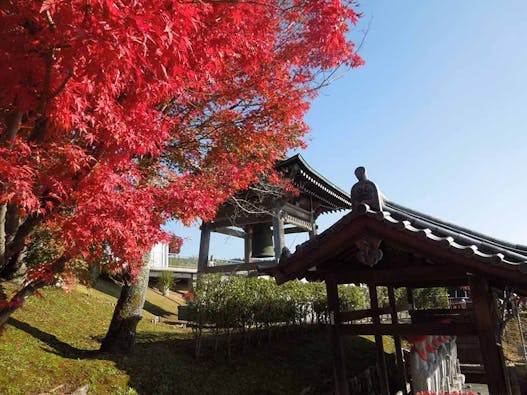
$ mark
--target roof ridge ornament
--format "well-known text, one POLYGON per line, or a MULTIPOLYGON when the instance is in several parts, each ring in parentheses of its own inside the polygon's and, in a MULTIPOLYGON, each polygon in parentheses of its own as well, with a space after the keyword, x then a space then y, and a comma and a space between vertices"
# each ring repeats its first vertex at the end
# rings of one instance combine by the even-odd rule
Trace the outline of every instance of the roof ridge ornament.
POLYGON ((360 166, 356 168, 355 172, 358 182, 354 184, 351 190, 351 196, 352 210, 357 210, 358 206, 362 204, 366 204, 374 211, 383 211, 382 201, 382 196, 376 184, 368 179, 365 167, 360 166))
POLYGON ((374 237, 367 236, 354 242, 358 250, 356 256, 359 262, 364 265, 371 267, 375 266, 383 257, 383 252, 380 247, 382 240, 374 237))

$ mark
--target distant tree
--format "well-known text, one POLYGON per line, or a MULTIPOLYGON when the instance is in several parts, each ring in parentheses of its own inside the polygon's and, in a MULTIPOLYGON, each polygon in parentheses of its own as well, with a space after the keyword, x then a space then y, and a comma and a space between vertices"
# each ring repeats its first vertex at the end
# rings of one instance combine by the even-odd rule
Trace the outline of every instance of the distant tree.
POLYGON ((413 290, 413 294, 415 306, 418 309, 443 308, 447 308, 449 304, 448 297, 448 292, 446 288, 438 287, 432 288, 419 288, 413 290))
POLYGON ((337 65, 360 66, 362 61, 345 35, 358 16, 351 1, 265 0, 260 2, 145 0, 134 1, 116 0, 9 0, 0 2, 0 216, 0 277, 8 279, 21 269, 29 240, 37 228, 48 229, 61 246, 61 253, 31 264, 21 292, 0 305, 0 326, 34 290, 60 279, 74 279, 77 257, 90 265, 103 262, 106 270, 126 273, 132 284, 144 265, 143 257, 155 242, 171 239, 160 227, 170 217, 188 224, 197 218, 212 219, 217 206, 238 190, 246 188, 290 149, 300 147, 307 129, 303 117, 318 88, 337 65))

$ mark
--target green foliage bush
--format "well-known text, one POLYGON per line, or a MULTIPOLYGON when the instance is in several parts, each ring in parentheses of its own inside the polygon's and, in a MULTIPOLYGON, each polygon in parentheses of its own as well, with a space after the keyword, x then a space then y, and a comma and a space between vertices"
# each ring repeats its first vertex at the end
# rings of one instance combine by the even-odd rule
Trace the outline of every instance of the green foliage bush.
MULTIPOLYGON (((189 317, 193 317, 192 324, 196 340, 196 355, 199 356, 201 347, 201 335, 203 330, 212 330, 214 334, 215 352, 223 337, 227 346, 227 355, 231 355, 231 339, 233 333, 241 334, 243 348, 250 342, 260 343, 258 337, 262 331, 268 339, 286 331, 307 329, 307 325, 327 324, 329 320, 325 283, 305 283, 298 281, 291 281, 279 286, 271 279, 252 277, 239 277, 216 274, 202 274, 198 276, 194 298, 189 300, 189 317)), ((370 308, 368 287, 349 285, 339 285, 339 304, 340 311, 360 310, 370 308)), ((444 303, 448 304, 446 289, 442 288, 423 289, 413 290, 414 300, 417 308, 444 307, 444 303)), ((379 306, 388 305, 388 296, 386 287, 377 287, 379 306)), ((396 304, 407 304, 406 288, 395 289, 396 304)))
POLYGON ((414 289, 413 292, 414 300, 416 309, 448 308, 449 304, 448 297, 448 292, 446 288, 436 287, 434 288, 422 288, 414 289))
MULTIPOLYGON (((417 309, 448 308, 449 304, 448 299, 448 293, 447 288, 441 287, 435 287, 433 288, 417 288, 412 290, 415 307, 417 309)), ((408 303, 406 288, 396 288, 394 293, 397 306, 408 303)), ((386 287, 377 287, 378 298, 380 307, 389 306, 389 301, 387 289, 386 287)))
MULTIPOLYGON (((303 283, 299 281, 292 281, 279 286, 272 280, 264 278, 250 277, 231 277, 219 275, 199 275, 195 289, 195 299, 190 305, 193 315, 198 323, 209 324, 222 328, 255 328, 268 327, 274 325, 299 325, 311 323, 326 323, 328 319, 326 296, 326 291, 324 283, 303 283)), ((341 286, 339 292, 340 296, 341 310, 351 310, 365 308, 367 301, 367 290, 361 287, 353 286, 341 286)))
POLYGON ((158 284, 161 291, 167 290, 170 289, 174 282, 173 272, 165 270, 164 271, 160 271, 158 279, 158 284))
MULTIPOLYGON (((198 277, 195 298, 189 306, 198 323, 210 324, 220 328, 257 328, 280 324, 287 325, 299 325, 309 323, 327 323, 328 317, 325 283, 291 281, 279 286, 273 280, 259 277, 246 277, 224 276, 216 274, 203 274, 198 277)), ((347 285, 339 285, 339 306, 341 311, 357 310, 369 308, 369 293, 366 287, 347 285)), ((448 295, 445 288, 430 288, 426 289, 415 289, 413 292, 416 309, 448 307, 448 295)), ((388 305, 387 287, 377 287, 380 306, 388 305)), ((407 303, 406 288, 395 289, 396 304, 407 303)))

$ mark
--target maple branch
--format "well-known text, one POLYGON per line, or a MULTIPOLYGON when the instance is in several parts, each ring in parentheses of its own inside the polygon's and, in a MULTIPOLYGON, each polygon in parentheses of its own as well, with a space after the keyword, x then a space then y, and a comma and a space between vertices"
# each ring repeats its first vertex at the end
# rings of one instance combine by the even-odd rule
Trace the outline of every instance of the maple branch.
MULTIPOLYGON (((331 84, 338 79, 342 78, 345 72, 345 71, 336 77, 336 73, 340 70, 342 66, 340 65, 335 68, 331 70, 329 74, 322 79, 313 89, 315 90, 319 90, 331 84)), ((368 22, 366 29, 362 30, 363 34, 360 42, 355 51, 357 53, 359 53, 363 46, 370 30, 373 17, 371 17, 368 22)), ((345 70, 348 71, 350 70, 345 70)))
POLYGON ((237 218, 244 214, 256 215, 266 214, 274 217, 277 214, 263 202, 271 198, 274 199, 280 198, 284 196, 284 189, 264 180, 262 180, 252 185, 247 190, 242 191, 231 197, 226 202, 226 204, 231 205, 234 211, 230 218, 231 223, 235 226, 237 218))
MULTIPOLYGON (((41 100, 39 107, 40 118, 35 121, 35 125, 29 139, 31 141, 41 142, 45 137, 47 124, 46 108, 49 101, 53 96, 51 89, 51 78, 53 66, 55 59, 56 46, 52 46, 47 52, 46 59, 46 67, 44 79, 43 90, 41 100)), ((51 31, 55 32, 55 24, 48 9, 46 15, 51 31)), ((67 77, 64 83, 65 84, 69 78, 67 77)))
POLYGON ((12 240, 8 243, 4 243, 4 249, 2 266, 0 266, 0 277, 5 275, 4 271, 9 267, 11 272, 15 271, 19 265, 18 260, 19 255, 25 247, 25 240, 43 220, 43 216, 35 214, 31 214, 26 217, 25 221, 18 226, 14 235, 6 235, 5 239, 9 238, 12 240))
POLYGON ((5 242, 7 244, 11 243, 14 237, 16 230, 20 224, 20 211, 18 206, 14 204, 7 204, 7 211, 5 219, 5 229, 6 237, 5 242))
MULTIPOLYGON (((265 209, 265 207, 251 202, 247 200, 236 198, 238 197, 232 196, 234 197, 229 198, 227 202, 232 205, 233 204, 245 214, 273 214, 270 210, 265 209)), ((234 225, 236 222, 236 218, 241 214, 235 209, 234 213, 231 217, 231 221, 234 225)))
POLYGON ((46 58, 46 69, 44 81, 44 86, 41 104, 41 111, 43 114, 46 104, 50 97, 51 87, 51 76, 54 60, 55 60, 54 55, 55 48, 53 47, 49 49, 46 58))
MULTIPOLYGON (((6 258, 5 256, 7 244, 10 238, 8 226, 11 222, 8 221, 8 204, 6 203, 0 205, 0 269, 4 267, 6 263, 6 258)), ((0 146, 7 144, 12 148, 15 137, 19 130, 23 114, 21 111, 15 110, 9 117, 8 115, 6 132, 0 138, 0 146)), ((1 191, 4 188, 0 188, 1 191)))
POLYGON ((37 282, 33 282, 26 285, 13 296, 10 301, 6 303, 5 307, 0 308, 0 329, 5 324, 13 312, 15 311, 24 304, 25 300, 39 289, 45 286, 47 284, 42 280, 37 282))
POLYGON ((14 110, 7 118, 7 125, 6 132, 1 136, 0 141, 0 146, 8 143, 12 148, 12 144, 20 128, 21 123, 23 114, 20 110, 14 110))
POLYGON ((360 42, 355 51, 357 53, 359 53, 362 48, 365 41, 370 30, 373 19, 373 17, 372 15, 368 21, 367 28, 361 31, 364 33, 362 37, 360 42))
POLYGON ((7 204, 2 204, 0 207, 0 270, 4 267, 5 263, 6 238, 5 219, 6 219, 7 211, 7 204))
POLYGON ((46 18, 50 27, 50 30, 53 32, 55 32, 56 28, 56 25, 53 19, 49 10, 46 10, 45 14, 46 16, 46 18))
POLYGON ((56 96, 64 89, 66 85, 73 76, 73 71, 70 71, 63 81, 62 82, 51 94, 51 98, 56 96))
MULTIPOLYGON (((50 284, 44 278, 37 278, 26 283, 23 288, 18 291, 11 299, 11 300, 0 308, 0 328, 5 324, 13 312, 19 308, 24 304, 26 299, 40 289, 50 284)), ((50 268, 52 274, 59 274, 63 272, 65 267, 65 263, 69 258, 63 255, 53 263, 50 268)))

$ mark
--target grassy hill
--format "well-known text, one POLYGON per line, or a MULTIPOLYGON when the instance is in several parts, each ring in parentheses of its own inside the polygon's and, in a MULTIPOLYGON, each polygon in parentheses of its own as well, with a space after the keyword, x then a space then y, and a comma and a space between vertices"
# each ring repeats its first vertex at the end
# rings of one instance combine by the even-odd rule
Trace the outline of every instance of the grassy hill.
MULTIPOLYGON (((101 394, 297 394, 310 386, 310 393, 330 393, 332 388, 332 364, 329 341, 324 330, 308 336, 292 335, 270 345, 264 345, 244 353, 237 353, 229 362, 222 356, 211 356, 196 360, 193 356, 194 346, 190 329, 176 325, 177 305, 183 301, 178 297, 165 298, 156 291, 149 289, 143 319, 140 323, 137 346, 133 355, 117 356, 96 352, 110 322, 119 289, 114 285, 100 280, 94 288, 79 287, 68 294, 56 288, 44 289, 42 298, 32 297, 22 309, 15 313, 0 338, 0 394, 60 394, 69 393, 84 385, 89 385, 89 393, 101 394), (161 323, 152 323, 154 316, 161 317, 161 323)), ((359 371, 374 363, 375 353, 370 341, 357 337, 350 345, 348 356, 350 371, 359 371)))

